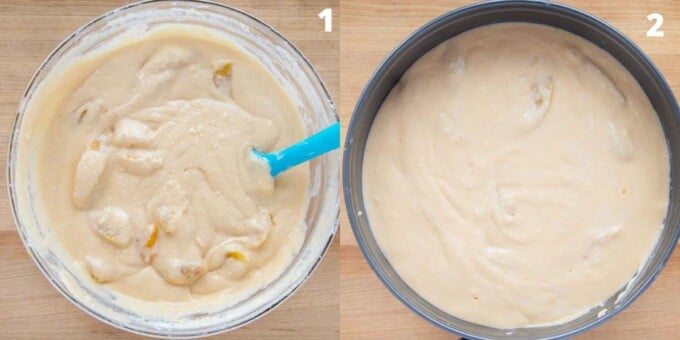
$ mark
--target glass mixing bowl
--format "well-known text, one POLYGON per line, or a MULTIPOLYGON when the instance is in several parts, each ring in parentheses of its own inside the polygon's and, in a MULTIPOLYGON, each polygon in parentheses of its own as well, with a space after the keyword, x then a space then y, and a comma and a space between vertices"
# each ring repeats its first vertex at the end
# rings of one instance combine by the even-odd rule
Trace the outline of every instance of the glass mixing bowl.
POLYGON ((462 335, 468 338, 485 339, 511 338, 520 339, 540 338, 544 339, 568 337, 592 328, 607 320, 625 308, 646 289, 657 276, 670 256, 680 236, 680 192, 676 189, 680 180, 680 112, 672 91, 663 77, 647 56, 629 39, 608 24, 584 12, 562 5, 546 1, 490 1, 461 8, 437 18, 420 28, 400 44, 381 64, 370 79, 359 99, 348 128, 343 161, 343 184, 346 207, 355 237, 364 255, 377 275, 396 297, 420 316, 448 331, 462 335), (417 59, 440 43, 460 33, 484 25, 513 21, 537 23, 557 27, 585 38, 607 51, 626 67, 641 85, 657 112, 664 131, 671 158, 671 177, 668 211, 660 238, 648 259, 628 285, 602 304, 576 319, 559 325, 529 328, 509 329, 499 329, 471 323, 446 313, 421 297, 402 280, 381 251, 371 230, 362 195, 362 172, 365 144, 373 121, 384 99, 405 72, 417 59))
POLYGON ((333 152, 311 161, 308 195, 309 201, 304 219, 307 229, 301 249, 289 266, 275 281, 239 303, 214 312, 198 312, 174 318, 142 314, 125 306, 110 293, 90 280, 83 280, 72 260, 44 242, 53 237, 50 225, 40 220, 36 205, 35 184, 31 181, 34 144, 30 144, 30 133, 21 123, 27 120, 26 109, 45 78, 57 67, 89 52, 124 34, 140 34, 153 27, 167 23, 178 23, 196 25, 213 30, 243 49, 264 66, 286 90, 300 112, 308 134, 314 133, 337 121, 338 117, 330 96, 319 76, 310 63, 294 45, 273 28, 256 18, 234 8, 206 1, 148 1, 128 5, 109 12, 83 26, 63 41, 45 60, 32 79, 20 103, 11 136, 8 157, 8 188, 11 206, 19 234, 26 248, 48 280, 71 302, 92 316, 115 327, 135 333, 159 337, 193 337, 214 334, 239 327, 267 313, 287 298, 309 277, 324 255, 337 229, 339 209, 339 152, 333 152))

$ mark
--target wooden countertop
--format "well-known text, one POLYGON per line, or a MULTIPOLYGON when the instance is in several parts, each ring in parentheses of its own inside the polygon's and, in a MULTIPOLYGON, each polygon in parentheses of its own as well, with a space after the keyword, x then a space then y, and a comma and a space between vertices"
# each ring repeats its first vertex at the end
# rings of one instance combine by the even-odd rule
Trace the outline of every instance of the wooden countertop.
MULTIPOLYGON (((347 126, 356 99, 373 70, 389 51, 412 31, 434 17, 469 2, 436 0, 405 1, 387 0, 342 0, 340 10, 337 0, 312 0, 256 1, 239 0, 226 2, 263 18, 290 38, 314 63, 339 104, 343 126, 347 126), (334 9, 334 33, 322 33, 317 15, 326 6, 334 9)), ((244 328, 220 337, 251 338, 337 338, 339 333, 343 338, 450 338, 450 335, 421 319, 397 301, 377 279, 358 249, 345 215, 342 212, 340 234, 316 273, 295 295, 270 314, 244 328)), ((0 288, 0 338, 132 338, 136 337, 99 323, 67 302, 45 279, 28 256, 17 235, 5 195, 0 195, 0 288)), ((17 102, 38 65, 60 40, 93 17, 123 4, 127 1, 44 0, 20 1, 0 0, 0 144, 0 161, 5 162, 6 145, 17 102)), ((599 16, 615 25, 639 44, 660 68, 677 94, 680 86, 680 4, 673 0, 625 1, 579 1, 566 1, 599 16), (665 38, 646 38, 645 33, 650 26, 645 17, 654 11, 664 15, 665 38)), ((581 338, 680 338, 680 291, 677 287, 680 280, 680 252, 676 252, 660 276, 647 292, 627 310, 602 326, 586 334, 581 338)))
MULTIPOLYGON (((466 1, 425 0, 405 1, 371 0, 342 0, 341 5, 341 83, 340 94, 341 118, 345 128, 348 124, 355 102, 368 79, 379 63, 393 48, 411 32, 436 16, 470 2, 466 1)), ((425 339, 447 338, 451 336, 420 318, 410 311, 389 293, 369 267, 358 248, 346 217, 341 215, 341 337, 349 339, 361 338, 368 339, 382 338, 425 339)), ((678 96, 680 87, 680 3, 672 0, 624 1, 590 1, 586 0, 562 1, 588 11, 608 21, 628 35, 647 52, 662 71, 678 96), (645 34, 651 26, 645 17, 653 11, 663 14, 665 21, 662 28, 665 33, 665 38, 646 38, 645 34)), ((632 306, 603 325, 585 334, 580 338, 638 339, 643 338, 668 339, 680 339, 680 252, 676 251, 658 279, 632 306)))
MULTIPOLYGON (((117 339, 138 337, 110 327, 89 316, 66 301, 46 280, 28 255, 19 238, 9 209, 5 185, 3 181, 0 197, 0 290, 0 338, 7 339, 43 338, 56 339, 117 339)), ((45 57, 60 41, 77 28, 97 16, 129 1, 24 0, 18 1, 0 1, 0 161, 4 170, 8 137, 18 102, 34 72, 45 57)), ((217 337, 242 339, 283 338, 303 338, 324 339, 337 338, 339 333, 339 240, 337 236, 324 260, 309 281, 292 297, 266 316, 236 331, 217 337)), ((322 21, 316 15, 326 7, 333 7, 335 17, 338 13, 338 0, 299 0, 267 1, 229 0, 229 4, 260 17, 279 30, 295 43, 315 65, 333 94, 337 94, 339 86, 338 56, 339 50, 339 32, 324 33, 322 21)))

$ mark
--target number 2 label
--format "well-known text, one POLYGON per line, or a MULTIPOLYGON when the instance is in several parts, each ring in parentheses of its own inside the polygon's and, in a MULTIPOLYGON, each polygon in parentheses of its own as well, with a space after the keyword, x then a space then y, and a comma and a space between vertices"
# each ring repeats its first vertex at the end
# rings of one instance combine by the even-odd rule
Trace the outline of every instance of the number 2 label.
POLYGON ((652 13, 647 16, 647 20, 650 21, 654 21, 654 23, 650 29, 648 31, 646 35, 648 37, 664 37, 664 31, 660 31, 659 28, 660 29, 663 23, 663 17, 661 14, 657 13, 652 13))

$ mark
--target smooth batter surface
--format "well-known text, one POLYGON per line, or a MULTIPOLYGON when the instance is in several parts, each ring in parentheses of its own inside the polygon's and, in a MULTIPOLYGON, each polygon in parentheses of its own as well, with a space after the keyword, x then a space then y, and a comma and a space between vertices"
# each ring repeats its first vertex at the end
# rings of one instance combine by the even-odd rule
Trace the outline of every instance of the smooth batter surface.
POLYGON ((120 293, 146 301, 184 303, 195 309, 208 302, 222 308, 245 297, 274 280, 288 265, 300 247, 304 234, 303 214, 307 205, 308 167, 304 165, 280 175, 274 180, 265 168, 250 156, 251 147, 266 152, 288 145, 304 137, 303 126, 299 113, 278 83, 259 63, 228 42, 189 26, 169 25, 157 28, 135 39, 76 61, 60 74, 48 80, 48 85, 32 102, 29 109, 45 111, 31 129, 37 138, 42 130, 44 136, 36 147, 35 173, 44 215, 60 243, 88 277, 120 293))
POLYGON ((380 247, 400 276, 420 295, 443 310, 466 320, 494 327, 511 328, 562 322, 576 317, 613 295, 632 278, 657 240, 667 210, 669 190, 669 158, 661 126, 650 102, 632 76, 612 56, 581 38, 553 28, 527 24, 499 24, 472 30, 443 43, 418 60, 389 94, 372 126, 364 158, 363 183, 368 217, 380 247))

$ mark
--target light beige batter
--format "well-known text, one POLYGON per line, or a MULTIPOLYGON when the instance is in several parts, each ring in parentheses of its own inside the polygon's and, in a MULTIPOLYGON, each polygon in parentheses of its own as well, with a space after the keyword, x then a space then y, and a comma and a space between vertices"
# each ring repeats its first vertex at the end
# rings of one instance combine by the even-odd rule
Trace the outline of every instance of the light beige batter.
POLYGON ((443 43, 422 57, 409 69, 384 102, 371 129, 364 159, 363 182, 368 217, 377 242, 396 271, 417 293, 446 312, 472 322, 495 327, 511 328, 563 322, 577 317, 612 296, 632 278, 656 242, 667 210, 669 190, 669 157, 660 123, 647 97, 631 75, 612 56, 583 39, 557 29, 536 25, 515 23, 494 25, 472 30, 443 43))
POLYGON ((300 248, 304 233, 302 217, 307 205, 308 167, 304 165, 283 173, 274 180, 263 165, 250 156, 251 147, 263 151, 278 149, 305 137, 299 113, 278 83, 258 62, 228 42, 189 26, 169 25, 76 61, 59 75, 47 80, 47 85, 30 104, 29 111, 42 112, 42 119, 29 129, 36 136, 44 136, 36 147, 35 172, 44 215, 60 243, 88 276, 119 293, 150 302, 188 303, 193 309, 207 301, 222 308, 265 286, 280 275, 300 248))

